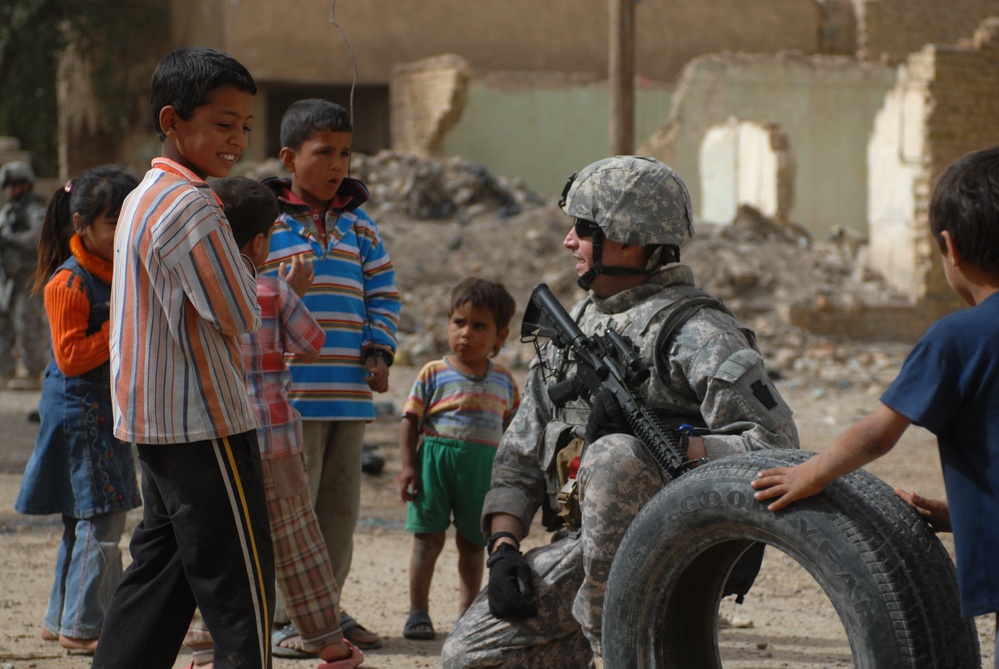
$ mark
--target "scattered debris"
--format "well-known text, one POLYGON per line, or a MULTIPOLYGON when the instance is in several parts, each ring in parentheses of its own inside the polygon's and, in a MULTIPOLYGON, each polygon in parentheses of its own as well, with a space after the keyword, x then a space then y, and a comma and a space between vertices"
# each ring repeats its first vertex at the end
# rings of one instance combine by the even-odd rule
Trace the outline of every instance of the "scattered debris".
POLYGON ((385 460, 380 453, 378 446, 369 444, 362 444, 362 463, 361 468, 363 473, 373 475, 378 475, 382 473, 385 465, 385 460))

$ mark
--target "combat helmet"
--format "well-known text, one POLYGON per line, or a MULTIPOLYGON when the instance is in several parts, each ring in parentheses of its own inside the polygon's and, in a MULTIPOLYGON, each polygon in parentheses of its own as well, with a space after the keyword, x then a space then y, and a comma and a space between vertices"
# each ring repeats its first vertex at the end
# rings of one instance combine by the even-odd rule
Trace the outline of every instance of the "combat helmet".
POLYGON ((10 184, 25 183, 34 183, 35 176, 30 166, 27 162, 18 160, 9 162, 0 167, 0 187, 4 187, 10 184))
POLYGON ((692 206, 686 186, 676 171, 654 158, 641 156, 616 156, 594 162, 569 178, 559 203, 564 213, 573 218, 595 223, 602 234, 594 234, 594 266, 578 281, 585 290, 602 273, 617 275, 651 273, 661 264, 679 261, 679 246, 693 236, 692 206), (604 267, 601 261, 603 236, 621 244, 660 247, 652 256, 645 269, 604 267))

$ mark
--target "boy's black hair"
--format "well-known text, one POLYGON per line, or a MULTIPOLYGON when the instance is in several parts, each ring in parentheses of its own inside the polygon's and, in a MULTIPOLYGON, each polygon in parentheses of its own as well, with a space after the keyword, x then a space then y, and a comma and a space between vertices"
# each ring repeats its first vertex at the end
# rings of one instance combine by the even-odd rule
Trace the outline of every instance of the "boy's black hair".
POLYGON ((452 290, 450 313, 453 313, 455 309, 467 303, 478 309, 487 309, 492 313, 498 331, 508 327, 516 308, 515 300, 502 284, 484 279, 473 277, 462 279, 452 290))
POLYGON ((150 99, 154 127, 161 141, 166 137, 159 121, 160 110, 171 105, 181 119, 188 120, 197 107, 208 103, 210 95, 218 89, 227 86, 255 95, 257 91, 256 84, 246 68, 226 53, 206 47, 185 47, 169 52, 159 63, 152 77, 150 99))
POLYGON ((312 98, 296 101, 286 111, 282 118, 280 133, 281 145, 297 152, 301 147, 314 133, 325 130, 352 133, 352 124, 349 114, 345 108, 338 104, 325 100, 312 98))
POLYGON ((949 166, 939 178, 933 191, 929 211, 931 232, 940 244, 941 250, 946 250, 941 232, 949 232, 955 247, 965 261, 985 272, 999 271, 999 146, 988 149, 968 153, 949 166))
POLYGON ((116 213, 120 210, 127 195, 138 186, 138 179, 117 165, 103 165, 89 169, 54 192, 49 200, 38 243, 38 260, 33 276, 32 293, 41 293, 56 269, 71 256, 70 240, 74 233, 80 232, 90 226, 98 216, 116 213), (79 214, 79 225, 74 229, 73 214, 79 214))
POLYGON ((268 234, 279 214, 279 204, 272 190, 259 182, 249 178, 240 176, 231 176, 212 182, 211 186, 222 202, 226 217, 230 224, 237 246, 241 249, 258 234, 268 234))

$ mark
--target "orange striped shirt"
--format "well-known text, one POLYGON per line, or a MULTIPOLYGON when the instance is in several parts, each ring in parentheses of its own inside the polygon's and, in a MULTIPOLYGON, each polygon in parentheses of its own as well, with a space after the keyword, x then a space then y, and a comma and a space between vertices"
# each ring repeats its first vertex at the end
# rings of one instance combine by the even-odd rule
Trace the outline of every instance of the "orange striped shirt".
POLYGON ((124 202, 116 231, 111 306, 111 367, 116 437, 128 442, 147 444, 183 443, 218 438, 255 429, 255 422, 247 394, 245 373, 238 336, 257 330, 261 321, 254 276, 241 257, 225 217, 211 189, 194 173, 166 158, 157 158, 136 190, 124 202))

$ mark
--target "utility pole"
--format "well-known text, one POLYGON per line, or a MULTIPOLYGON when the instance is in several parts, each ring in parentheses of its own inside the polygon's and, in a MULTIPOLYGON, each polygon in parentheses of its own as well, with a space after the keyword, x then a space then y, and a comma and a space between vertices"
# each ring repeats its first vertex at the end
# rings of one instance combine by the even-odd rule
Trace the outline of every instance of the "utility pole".
POLYGON ((634 20, 636 0, 610 0, 609 78, 610 110, 610 147, 612 155, 627 155, 634 153, 634 121, 635 37, 634 20))

